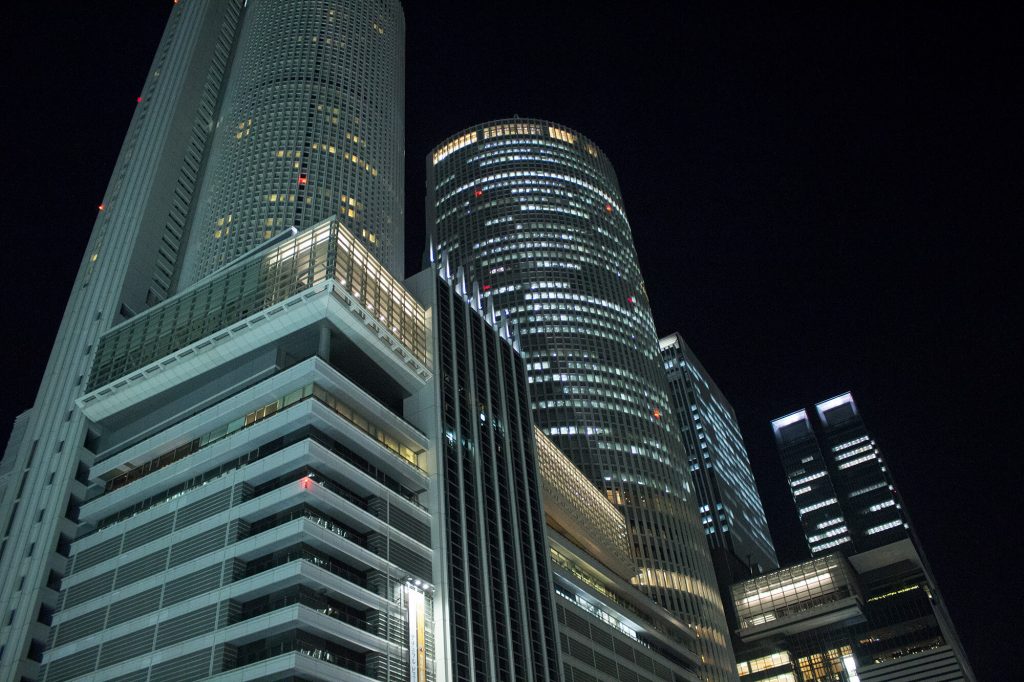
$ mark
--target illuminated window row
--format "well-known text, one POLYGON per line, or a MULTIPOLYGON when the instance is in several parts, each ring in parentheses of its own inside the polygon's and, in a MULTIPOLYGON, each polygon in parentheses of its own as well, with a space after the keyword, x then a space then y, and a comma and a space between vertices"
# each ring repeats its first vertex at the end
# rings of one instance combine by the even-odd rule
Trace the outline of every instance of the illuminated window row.
MULTIPOLYGON (((595 203, 604 204, 604 198, 595 193, 566 192, 566 183, 561 177, 551 173, 520 171, 506 171, 494 173, 486 178, 461 185, 450 191, 435 202, 435 207, 439 208, 459 196, 465 195, 477 198, 500 189, 542 192, 546 188, 565 196, 573 197, 579 201, 588 199, 595 203)), ((467 205, 464 197, 458 205, 467 205)))
MULTIPOLYGON (((665 454, 654 451, 658 448, 665 448, 659 444, 650 444, 655 450, 629 443, 616 442, 597 439, 593 446, 600 450, 610 450, 630 454, 663 464, 673 466, 673 459, 665 454)), ((619 475, 615 477, 605 477, 605 481, 614 479, 641 485, 655 485, 643 479, 635 480, 626 475, 619 475)))
POLYGON ((869 444, 850 450, 840 453, 835 456, 835 461, 842 461, 848 459, 864 452, 869 452, 874 450, 874 446, 869 444))
POLYGON ((558 139, 571 144, 575 144, 576 140, 576 136, 568 131, 557 127, 549 126, 548 131, 549 136, 553 138, 558 139))
POLYGON ((520 140, 506 141, 499 143, 485 143, 480 145, 481 153, 477 153, 467 159, 467 163, 478 163, 482 166, 486 161, 511 154, 532 154, 543 153, 562 159, 569 165, 575 165, 578 159, 571 151, 562 146, 542 140, 535 139, 533 140, 520 140))
POLYGON ((583 327, 564 325, 528 326, 519 327, 518 332, 520 336, 529 335, 568 334, 583 336, 595 337, 626 345, 636 352, 647 358, 652 359, 654 354, 645 347, 634 345, 621 335, 607 333, 589 326, 583 327))
POLYGON ((869 436, 865 435, 860 437, 853 440, 842 443, 831 448, 833 452, 838 452, 847 448, 869 440, 869 436))
POLYGON ((636 318, 639 323, 649 321, 649 316, 638 314, 635 308, 629 308, 604 298, 573 293, 566 293, 559 291, 549 292, 543 291, 536 293, 529 293, 524 295, 524 300, 557 300, 571 302, 575 304, 584 303, 599 306, 610 310, 619 315, 636 318))
POLYGON ((497 255, 484 258, 479 261, 480 266, 484 268, 504 267, 509 264, 519 269, 537 263, 535 259, 544 258, 556 259, 552 261, 542 261, 560 263, 561 267, 579 270, 586 266, 602 270, 619 277, 625 269, 623 261, 605 254, 594 255, 591 251, 579 248, 570 249, 566 248, 558 251, 526 251, 514 249, 507 249, 509 255, 497 255))
POLYGON ((532 123, 508 123, 488 126, 483 129, 483 135, 484 139, 490 139, 498 137, 516 135, 534 135, 538 136, 543 134, 543 130, 542 126, 532 123))
MULTIPOLYGON (((636 402, 631 400, 627 397, 618 402, 609 402, 602 400, 563 399, 559 400, 542 400, 534 403, 535 407, 541 409, 555 407, 568 407, 613 410, 619 413, 627 414, 645 421, 652 421, 656 419, 646 410, 637 409, 636 402)), ((616 400, 617 396, 603 391, 606 395, 601 396, 607 399, 616 400)), ((578 395, 591 395, 596 391, 577 391, 578 395)))
MULTIPOLYGON (((515 218, 512 216, 502 216, 499 217, 488 219, 484 221, 484 227, 490 227, 502 223, 513 222, 515 218)), ((476 245, 473 246, 476 248, 476 245)))
MULTIPOLYGON (((536 374, 529 377, 529 383, 551 383, 560 384, 571 383, 578 386, 583 385, 585 390, 602 387, 610 389, 622 389, 634 394, 638 397, 645 400, 649 398, 651 394, 635 383, 623 381, 615 378, 591 374, 559 373, 555 374, 536 374)), ((613 392, 609 395, 626 398, 626 394, 613 392)))
MULTIPOLYGON (((612 367, 589 362, 563 361, 564 369, 592 372, 596 376, 595 380, 599 380, 602 375, 613 380, 619 377, 623 378, 634 386, 643 386, 644 382, 637 374, 619 367, 612 367)), ((550 362, 545 361, 528 364, 527 369, 532 372, 541 370, 550 369, 550 362)), ((668 398, 658 390, 656 394, 663 399, 668 398)), ((553 376, 551 380, 557 380, 553 376)))
MULTIPOLYGON (((492 140, 481 144, 479 148, 499 152, 510 149, 516 150, 531 147, 539 147, 552 153, 557 153, 571 162, 575 162, 577 157, 570 155, 566 147, 551 142, 546 139, 536 137, 532 138, 505 140, 492 140)), ((598 149, 590 143, 584 143, 585 150, 593 157, 598 157, 598 149)))
POLYGON ((456 151, 477 141, 478 137, 476 130, 460 136, 436 150, 433 154, 433 164, 436 165, 445 158, 456 151))
POLYGON ((816 653, 809 656, 799 658, 797 664, 803 680, 830 680, 841 679, 854 680, 858 679, 855 659, 854 659, 851 646, 845 645, 837 649, 831 649, 824 653, 816 653))
POLYGON ((584 427, 570 426, 557 426, 547 428, 549 434, 554 435, 572 435, 581 434, 589 436, 600 435, 608 432, 608 429, 597 427, 588 426, 584 427))
POLYGON ((740 676, 761 672, 790 663, 791 660, 788 651, 782 651, 748 661, 738 663, 737 669, 740 676))
MULTIPOLYGON (((562 223, 546 223, 532 220, 524 222, 516 222, 515 232, 505 232, 492 236, 490 232, 487 239, 474 242, 473 247, 475 251, 491 244, 528 241, 538 239, 552 239, 562 241, 578 241, 596 248, 598 243, 602 244, 597 253, 622 261, 624 269, 635 271, 638 277, 639 272, 634 261, 624 254, 629 251, 629 245, 625 245, 620 239, 604 230, 599 224, 593 223, 584 226, 562 223), (607 242, 600 242, 594 239, 595 232, 605 238, 616 247, 623 247, 621 252, 608 253, 607 242)), ((506 217, 494 221, 510 222, 514 218, 506 217)))
POLYGON ((843 525, 819 534, 808 536, 808 543, 817 543, 822 540, 844 534, 848 532, 847 526, 843 525))
POLYGON ((588 214, 582 211, 570 208, 566 208, 555 204, 523 204, 518 209, 523 212, 547 212, 560 213, 582 218, 589 218, 588 214))
POLYGON ((838 466, 838 469, 842 470, 847 469, 866 462, 873 461, 878 459, 875 454, 870 454, 844 463, 838 466))
MULTIPOLYGON (((475 242, 472 246, 475 252, 494 244, 506 244, 520 242, 527 242, 538 239, 546 240, 569 241, 575 242, 582 231, 572 226, 536 223, 516 224, 516 233, 501 233, 481 241, 475 242)), ((485 222, 485 226, 489 226, 498 222, 504 222, 514 220, 510 217, 505 217, 485 222)), ((560 246, 557 244, 545 244, 545 246, 560 246)))
POLYGON ((480 167, 484 167, 509 162, 524 162, 549 163, 558 164, 560 167, 566 165, 567 159, 563 158, 555 154, 541 156, 529 153, 530 150, 524 150, 524 153, 509 152, 497 154, 493 153, 474 156, 468 161, 478 161, 480 167))
POLYGON ((920 585, 915 584, 897 589, 886 593, 870 597, 867 601, 870 602, 874 602, 890 598, 913 591, 920 589, 920 585))
POLYGON ((849 537, 843 537, 829 541, 823 544, 817 545, 812 545, 810 549, 812 553, 819 553, 828 549, 830 549, 851 541, 849 537))
POLYGON ((491 264, 505 262, 514 262, 525 257, 550 257, 589 263, 598 267, 605 267, 605 261, 614 262, 614 259, 597 259, 602 255, 583 245, 529 242, 517 244, 497 245, 486 249, 482 249, 480 254, 482 266, 486 267, 491 264), (507 253, 512 257, 499 257, 507 253))
POLYGON ((813 480, 819 479, 827 475, 826 472, 821 471, 807 476, 802 478, 790 481, 790 486, 798 486, 813 480))
POLYGON ((901 526, 904 523, 900 520, 895 520, 890 522, 869 528, 865 532, 866 535, 871 535, 879 533, 889 529, 901 526))
MULTIPOLYGON (((577 158, 571 157, 564 154, 556 154, 547 152, 547 150, 540 150, 545 156, 529 157, 524 159, 527 163, 531 162, 537 166, 542 163, 556 165, 562 168, 570 168, 579 172, 580 175, 584 175, 598 181, 602 180, 599 174, 593 169, 584 164, 579 163, 577 158)), ((484 169, 490 166, 499 166, 510 161, 507 156, 486 160, 482 160, 477 164, 480 169, 484 169)))
POLYGON ((800 509, 798 510, 800 515, 802 516, 808 513, 828 506, 834 504, 838 504, 837 499, 833 497, 800 509))
POLYGON ((471 182, 462 185, 440 199, 436 204, 439 206, 455 195, 471 188, 475 188, 486 183, 507 178, 534 178, 550 180, 558 180, 570 183, 591 191, 613 207, 616 212, 625 219, 624 213, 612 196, 597 186, 570 175, 558 173, 547 173, 531 171, 511 171, 503 173, 497 173, 475 179, 471 182))
POLYGON ((858 496, 877 490, 889 487, 887 483, 881 482, 861 488, 850 493, 849 496, 851 498, 858 496))
POLYGON ((548 322, 574 322, 621 333, 623 338, 634 337, 640 320, 632 320, 633 316, 624 317, 601 309, 588 308, 584 305, 579 305, 569 310, 564 306, 556 304, 536 304, 528 306, 515 306, 504 311, 521 322, 525 318, 529 323, 548 322))
POLYGON ((149 461, 111 479, 106 484, 105 493, 113 492, 183 459, 188 456, 233 434, 256 424, 286 408, 310 398, 314 398, 366 434, 409 463, 419 468, 419 457, 422 451, 412 449, 396 439, 388 432, 371 423, 358 412, 317 384, 309 384, 291 392, 279 399, 219 426, 184 444, 160 455, 149 461))

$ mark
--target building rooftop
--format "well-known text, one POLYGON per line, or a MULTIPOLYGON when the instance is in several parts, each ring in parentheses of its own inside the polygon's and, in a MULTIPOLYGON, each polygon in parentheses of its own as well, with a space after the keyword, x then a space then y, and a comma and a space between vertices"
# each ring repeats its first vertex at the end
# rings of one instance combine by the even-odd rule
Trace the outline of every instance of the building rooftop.
POLYGON ((339 221, 328 219, 297 235, 234 261, 188 289, 111 329, 99 341, 87 391, 92 391, 276 305, 320 283, 330 281, 355 298, 366 313, 378 322, 379 326, 422 365, 429 366, 426 312, 393 276, 389 274, 339 221))

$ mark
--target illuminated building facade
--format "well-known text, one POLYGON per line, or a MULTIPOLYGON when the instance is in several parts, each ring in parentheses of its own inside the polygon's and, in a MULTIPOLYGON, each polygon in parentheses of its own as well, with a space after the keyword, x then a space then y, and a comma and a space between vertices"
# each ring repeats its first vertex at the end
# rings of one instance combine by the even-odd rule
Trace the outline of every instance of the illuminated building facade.
POLYGON ((908 537, 910 527, 882 456, 866 427, 850 394, 846 393, 816 404, 817 430, 807 410, 801 410, 772 421, 772 426, 789 484, 812 555, 838 550, 847 553, 861 552, 908 537))
POLYGON ((250 0, 246 5, 211 142, 181 277, 183 285, 189 285, 274 235, 295 226, 303 229, 336 214, 390 272, 401 278, 404 267, 403 222, 404 198, 404 16, 398 0, 370 2, 363 0, 250 0))
POLYGON ((40 673, 40 680, 99 679, 337 679, 347 674, 382 680, 395 676, 427 682, 434 665, 433 554, 430 513, 424 503, 433 444, 404 417, 403 402, 433 388, 427 313, 339 222, 330 220, 239 260, 102 335, 79 408, 89 423, 87 497, 78 511, 78 533, 67 549, 69 556, 40 673))
POLYGON ((79 507, 86 499, 91 455, 85 445, 88 423, 74 401, 83 394, 100 335, 129 316, 168 295, 196 193, 196 185, 216 119, 218 98, 243 10, 243 1, 175 3, 104 196, 33 406, 20 417, 8 443, 0 477, 0 612, 0 680, 37 680, 70 544, 76 534, 79 507))
POLYGON ((678 427, 674 421, 656 333, 614 170, 600 149, 585 136, 547 120, 513 118, 476 125, 449 138, 428 155, 426 209, 430 259, 447 259, 479 285, 481 298, 510 321, 527 364, 534 422, 624 514, 639 570, 630 580, 697 632, 709 679, 730 679, 734 674, 725 618, 707 545, 701 528, 678 427))
MULTIPOLYGON (((105 194, 34 405, 15 422, 0 474, 0 679, 38 679, 72 543, 78 532, 79 510, 91 500, 89 467, 94 464, 95 425, 75 402, 85 394, 104 333, 168 299, 235 258, 297 226, 305 229, 336 213, 370 253, 394 273, 402 272, 404 21, 400 2, 351 0, 192 0, 170 4, 170 15, 105 194)), ((221 320, 242 320, 262 303, 249 296, 262 285, 246 279, 223 306, 191 329, 150 328, 151 337, 125 339, 157 354, 177 332, 190 338, 221 320)), ((117 378, 124 350, 104 345, 103 371, 117 378)))
POLYGON ((653 602, 628 582, 637 571, 629 550, 626 523, 620 511, 599 491, 539 429, 534 429, 554 581, 564 682, 597 680, 652 680, 671 682, 699 680, 699 646, 694 631, 653 602))
POLYGON ((444 680, 554 682, 561 679, 551 581, 526 372, 507 327, 500 327, 461 277, 428 269, 409 279, 409 286, 431 310, 434 356, 435 391, 405 405, 420 429, 434 439, 436 456, 431 467, 436 482, 429 506, 434 512, 437 631, 445 634, 438 643, 437 677, 444 680))
POLYGON ((772 427, 813 560, 734 585, 732 594, 739 619, 740 666, 757 663, 763 674, 746 679, 812 682, 835 680, 862 682, 902 679, 973 680, 973 675, 932 574, 914 536, 888 470, 849 392, 815 404, 815 421, 804 409, 772 421, 772 427))
POLYGON ((716 573, 722 574, 716 552, 728 552, 749 568, 747 573, 776 568, 778 564, 761 501, 736 417, 732 407, 693 352, 678 333, 661 339, 660 346, 676 417, 688 450, 688 466, 698 495, 702 523, 716 563, 716 573))
POLYGON ((908 538, 846 558, 838 551, 738 583, 732 587, 733 605, 738 616, 737 670, 743 682, 878 682, 892 680, 974 680, 967 660, 938 593, 926 575, 925 563, 908 538))

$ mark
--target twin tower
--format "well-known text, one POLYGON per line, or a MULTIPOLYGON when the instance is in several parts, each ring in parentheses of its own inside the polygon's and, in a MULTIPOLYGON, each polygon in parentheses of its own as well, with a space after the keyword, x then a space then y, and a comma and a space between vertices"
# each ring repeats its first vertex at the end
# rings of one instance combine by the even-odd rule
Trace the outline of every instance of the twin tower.
MULTIPOLYGON (((183 567, 204 562, 203 542, 221 552, 262 536, 255 531, 302 517, 373 552, 378 542, 410 581, 442 583, 426 599, 443 611, 460 598, 499 589, 492 577, 425 570, 414 557, 430 561, 429 547, 460 547, 466 562, 477 535, 510 577, 502 586, 507 624, 546 618, 526 578, 508 567, 523 559, 523 535, 502 544, 487 523, 489 506, 502 507, 502 489, 482 487, 477 528, 457 525, 443 496, 416 472, 459 471, 455 497, 486 480, 466 473, 479 463, 464 434, 498 418, 450 368, 436 363, 449 337, 423 326, 457 318, 437 292, 420 307, 404 293, 404 16, 398 0, 185 0, 175 3, 106 193, 35 403, 16 423, 4 462, 0 518, 7 527, 0 562, 4 626, 0 679, 64 679, 124 669, 127 680, 216 677, 283 652, 310 652, 365 679, 391 679, 389 660, 356 632, 340 643, 281 634, 237 635, 229 651, 201 660, 171 650, 286 604, 301 604, 377 634, 388 630, 370 615, 372 598, 358 591, 303 591, 303 575, 195 607, 154 625, 131 619, 175 609, 171 586, 195 601, 205 598, 188 585, 208 584, 223 594, 296 558, 359 587, 388 597, 392 575, 355 549, 346 563, 309 537, 187 572, 183 567), (309 398, 376 438, 389 452, 360 454, 345 431, 319 427, 308 457, 270 471, 269 442, 287 450, 298 431, 257 438, 272 416, 309 398), (299 325, 274 347, 252 319, 309 287, 306 308, 314 307, 322 282, 331 282, 337 300, 362 320, 359 333, 323 332, 308 343, 299 325), (433 375, 452 382, 451 404, 473 404, 470 421, 437 433, 464 450, 449 466, 423 461, 436 420, 417 383, 433 375), (226 448, 215 475, 259 465, 268 468, 205 500, 200 507, 179 506, 171 516, 156 513, 176 497, 200 493, 175 467, 226 448), (300 487, 319 486, 339 497, 293 505, 272 487, 296 471, 300 487), (377 372, 384 356, 366 348, 385 336, 405 365, 377 372), (197 360, 206 338, 225 355, 212 365, 197 360), (141 673, 126 669, 133 650, 154 659, 141 673), (356 468, 334 467, 320 450, 333 452, 356 468), (418 469, 376 461, 398 453, 418 469), (391 533, 409 537, 400 560, 391 533), (454 538, 424 540, 425 526, 454 538), (375 505, 387 511, 385 527, 376 528, 375 505), (279 381, 275 395, 254 381, 279 381), (100 543, 112 527, 134 524, 100 543)), ((526 402, 532 421, 594 486, 577 492, 615 508, 629 555, 620 589, 638 589, 664 610, 644 618, 655 638, 676 627, 691 634, 694 679, 727 680, 736 676, 726 622, 669 396, 657 336, 615 172, 598 145, 573 129, 545 120, 513 118, 472 126, 443 141, 427 157, 427 260, 477 313, 510 330, 526 372, 520 396, 513 389, 516 359, 490 379, 494 400, 526 402)), ((408 596, 402 614, 378 608, 376 618, 407 618, 411 638, 435 657, 491 662, 437 667, 449 678, 503 679, 500 654, 475 654, 500 648, 501 626, 468 637, 452 616, 449 649, 425 636, 419 597, 408 596)), ((521 625, 550 665, 528 679, 591 679, 551 663, 572 656, 569 638, 521 625)), ((454 325, 451 359, 489 377, 495 363, 474 331, 461 351, 454 325)), ((435 668, 413 655, 402 670, 405 679, 433 679, 435 668)), ((652 663, 648 673, 609 673, 599 679, 666 679, 652 663)), ((202 458, 189 476, 216 478, 202 458)), ((276 317, 281 328, 301 310, 292 306, 276 317)), ((530 579, 551 590, 542 570, 530 579)), ((615 600, 604 587, 589 598, 615 600)), ((286 668, 299 679, 315 671, 286 668)), ((644 654, 628 654, 642 671, 644 654)))

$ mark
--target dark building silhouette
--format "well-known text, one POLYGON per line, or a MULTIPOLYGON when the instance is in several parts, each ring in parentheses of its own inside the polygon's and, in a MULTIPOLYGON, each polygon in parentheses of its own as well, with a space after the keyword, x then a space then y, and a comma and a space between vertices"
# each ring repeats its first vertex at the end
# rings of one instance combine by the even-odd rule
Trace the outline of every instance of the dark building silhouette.
POLYGON ((807 410, 801 410, 772 421, 773 432, 811 554, 816 555, 838 550, 848 554, 866 551, 909 536, 909 523, 903 510, 889 471, 850 394, 845 393, 815 405, 816 426, 807 410))

